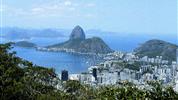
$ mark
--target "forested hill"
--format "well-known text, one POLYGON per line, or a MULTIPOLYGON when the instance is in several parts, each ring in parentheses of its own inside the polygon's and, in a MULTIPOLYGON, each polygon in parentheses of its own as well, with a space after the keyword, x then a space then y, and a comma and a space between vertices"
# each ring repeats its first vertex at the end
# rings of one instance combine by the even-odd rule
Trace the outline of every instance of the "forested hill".
POLYGON ((178 48, 178 46, 174 44, 161 40, 155 39, 147 41, 144 43, 139 47, 134 50, 139 57, 147 56, 150 57, 162 56, 163 58, 163 59, 172 61, 176 61, 176 51, 178 48))
POLYGON ((95 88, 91 86, 83 84, 80 84, 79 81, 70 80, 65 82, 61 82, 53 69, 46 68, 35 65, 28 61, 26 61, 20 58, 15 55, 15 52, 11 52, 11 47, 9 43, 7 44, 0 44, 0 100, 55 100, 106 100, 104 99, 111 100, 129 100, 134 99, 143 100, 147 99, 148 100, 178 100, 178 93, 175 92, 172 87, 164 87, 158 82, 151 82, 147 83, 151 86, 152 89, 148 90, 141 90, 137 88, 134 84, 128 82, 118 83, 117 85, 113 86, 101 86, 103 87, 98 86, 98 88, 95 88))

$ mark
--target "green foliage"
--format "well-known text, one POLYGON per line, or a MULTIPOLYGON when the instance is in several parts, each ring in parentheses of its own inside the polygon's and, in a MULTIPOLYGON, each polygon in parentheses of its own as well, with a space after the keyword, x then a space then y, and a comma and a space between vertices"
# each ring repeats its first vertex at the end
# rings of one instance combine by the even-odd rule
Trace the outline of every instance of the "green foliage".
POLYGON ((174 44, 170 43, 160 40, 152 39, 154 40, 150 40, 146 42, 139 47, 134 50, 136 52, 136 56, 137 55, 140 57, 148 56, 150 58, 156 58, 156 56, 162 56, 164 60, 167 60, 171 62, 174 61, 176 61, 176 51, 178 48, 178 46, 174 44))
POLYGON ((171 100, 169 99, 174 100, 178 100, 178 93, 175 92, 172 87, 163 87, 160 82, 154 81, 148 82, 148 83, 151 87, 152 85, 152 89, 148 91, 149 95, 148 93, 149 98, 155 100, 155 99, 158 100, 171 100))
POLYGON ((57 83, 61 83, 59 81, 55 81, 53 80, 57 78, 57 76, 54 71, 54 69, 50 69, 34 65, 31 62, 25 61, 20 58, 15 56, 15 52, 10 52, 11 46, 10 48, 10 43, 6 44, 0 44, 0 100, 55 100, 134 100, 146 100, 144 99, 151 100, 178 100, 178 94, 174 91, 172 87, 164 87, 158 82, 148 82, 148 83, 151 87, 152 88, 147 90, 143 89, 139 89, 133 84, 128 82, 117 84, 119 85, 113 86, 102 86, 94 87, 86 85, 84 85, 77 81, 74 81, 70 80, 61 84, 63 88, 59 90, 54 87, 57 83))
POLYGON ((56 77, 56 74, 55 74, 53 69, 49 69, 37 66, 34 66, 31 62, 25 61, 20 58, 15 56, 15 52, 10 52, 11 47, 11 43, 6 43, 8 44, 1 44, 0 47, 0 99, 3 100, 11 100, 15 99, 20 100, 24 100, 24 98, 28 100, 35 99, 36 99, 38 95, 43 94, 51 94, 55 92, 55 88, 54 87, 50 85, 45 85, 50 83, 52 79, 56 77))
POLYGON ((141 67, 141 63, 136 61, 132 63, 129 63, 125 61, 121 62, 119 62, 115 63, 119 66, 120 66, 124 68, 127 68, 133 70, 139 71, 140 67, 141 67))
POLYGON ((35 47, 36 47, 36 44, 26 41, 18 41, 20 42, 16 42, 15 45, 15 46, 24 47, 30 48, 35 47))
POLYGON ((99 98, 97 99, 108 100, 130 100, 134 99, 134 98, 139 100, 142 99, 146 99, 146 95, 144 91, 143 90, 139 90, 139 89, 133 86, 127 86, 125 87, 106 87, 102 88, 100 92, 99 92, 97 97, 99 98))

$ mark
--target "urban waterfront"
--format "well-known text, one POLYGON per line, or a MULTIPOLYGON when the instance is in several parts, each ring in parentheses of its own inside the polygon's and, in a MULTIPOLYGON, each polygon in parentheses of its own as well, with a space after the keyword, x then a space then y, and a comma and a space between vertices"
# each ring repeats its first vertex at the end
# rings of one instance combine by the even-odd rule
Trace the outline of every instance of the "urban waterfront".
MULTIPOLYGON (((18 56, 26 60, 28 60, 38 65, 50 68, 54 68, 56 71, 56 73, 60 73, 62 72, 60 71, 65 69, 69 71, 69 73, 80 73, 86 71, 87 71, 88 67, 92 66, 93 65, 101 63, 103 60, 96 56, 82 55, 68 53, 62 52, 48 52, 36 51, 35 49, 29 48, 14 47, 14 49, 13 50, 17 52, 17 56, 18 56)), ((146 36, 142 38, 142 37, 131 36, 134 37, 135 40, 134 41, 129 38, 129 36, 124 38, 124 37, 117 35, 101 35, 102 39, 112 48, 117 51, 128 52, 132 52, 133 49, 139 46, 139 44, 140 44, 148 40, 149 39, 151 39, 151 36, 146 37, 146 36), (112 41, 110 40, 112 37, 112 41)), ((34 38, 27 40, 40 46, 45 46, 60 42, 62 42, 68 39, 68 37, 62 37, 60 38, 34 38)), ((169 41, 173 43, 176 43, 176 41, 175 37, 171 36, 168 38, 165 37, 167 36, 163 36, 161 37, 157 36, 157 38, 164 39, 164 40, 169 41)), ((11 40, 5 39, 4 39, 3 43, 8 42, 12 41, 11 40)), ((17 40, 12 40, 14 41, 19 41, 17 40)))
POLYGON ((177 12, 177 0, 110 0, 104 2, 100 0, 14 0, 1 0, 0 3, 0 58, 0 100, 86 100, 178 100, 178 55, 177 12))

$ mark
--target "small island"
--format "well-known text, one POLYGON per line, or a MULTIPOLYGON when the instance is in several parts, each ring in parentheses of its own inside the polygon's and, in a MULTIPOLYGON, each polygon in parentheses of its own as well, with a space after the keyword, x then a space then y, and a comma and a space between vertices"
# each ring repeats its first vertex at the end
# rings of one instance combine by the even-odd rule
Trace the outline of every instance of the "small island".
POLYGON ((18 41, 20 42, 16 42, 14 45, 14 46, 21 47, 31 48, 35 48, 37 45, 33 43, 26 41, 18 41))

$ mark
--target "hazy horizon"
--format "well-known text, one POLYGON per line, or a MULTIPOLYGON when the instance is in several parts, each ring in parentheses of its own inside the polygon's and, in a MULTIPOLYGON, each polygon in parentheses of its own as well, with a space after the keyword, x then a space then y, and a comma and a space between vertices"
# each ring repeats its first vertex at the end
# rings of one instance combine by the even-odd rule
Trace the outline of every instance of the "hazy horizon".
POLYGON ((9 27, 32 28, 42 29, 47 28, 54 28, 71 29, 77 25, 81 26, 86 30, 93 29, 112 32, 125 33, 136 33, 143 34, 147 33, 152 34, 172 34, 176 35, 177 31, 177 1, 175 0, 148 0, 123 0, 125 1, 117 0, 113 0, 105 2, 98 0, 87 0, 83 1, 79 0, 30 0, 26 1, 18 0, 7 0, 3 1, 1 6, 2 8, 0 11, 2 15, 2 21, 3 27, 9 27))
MULTIPOLYGON (((124 32, 120 31, 116 31, 108 30, 93 28, 94 29, 85 29, 83 28, 83 29, 85 32, 90 31, 99 31, 104 33, 108 33, 106 32, 111 33, 115 33, 110 35, 129 35, 130 34, 141 35, 145 34, 150 35, 169 35, 174 36, 178 34, 176 33, 161 33, 151 32, 153 33, 147 32, 126 32, 122 31, 124 32)), ((48 29, 53 30, 61 30, 70 31, 69 33, 70 35, 70 33, 75 26, 73 28, 69 28, 57 27, 46 27, 42 28, 36 27, 26 27, 12 26, 2 26, 4 27, 0 27, 2 30, 2 28, 17 29, 32 30, 44 30, 48 29)), ((82 27, 83 26, 79 25, 80 26, 82 27)))

